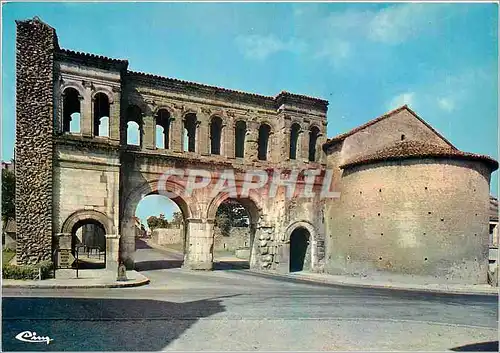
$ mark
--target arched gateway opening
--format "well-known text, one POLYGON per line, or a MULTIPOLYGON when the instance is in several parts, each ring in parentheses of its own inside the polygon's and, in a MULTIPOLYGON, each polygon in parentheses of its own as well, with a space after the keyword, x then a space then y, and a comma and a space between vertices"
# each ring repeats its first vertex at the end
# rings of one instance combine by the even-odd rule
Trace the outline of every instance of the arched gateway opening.
POLYGON ((219 205, 216 213, 214 227, 214 239, 213 252, 214 266, 216 269, 222 265, 222 269, 225 264, 233 264, 248 268, 251 255, 254 233, 250 223, 250 215, 246 208, 236 199, 227 199, 219 205))
POLYGON ((77 264, 80 269, 98 269, 106 267, 106 232, 104 226, 98 221, 91 219, 87 219, 76 223, 73 228, 71 234, 72 238, 72 252, 76 259, 74 265, 75 267, 77 264))
POLYGON ((311 265, 310 246, 310 235, 307 229, 301 227, 297 227, 292 233, 290 237, 290 246, 289 269, 290 272, 296 272, 301 271, 309 269, 311 265))
MULTIPOLYGON (((172 267, 180 267, 183 263, 184 257, 182 253, 186 254, 187 240, 189 236, 188 220, 192 217, 191 207, 196 207, 198 203, 191 197, 184 197, 184 189, 179 183, 168 181, 159 187, 159 180, 145 181, 131 190, 122 200, 122 212, 120 218, 121 235, 120 240, 120 260, 124 262, 128 269, 146 269, 158 269, 172 267), (147 220, 138 219, 137 213, 140 202, 152 197, 163 200, 161 204, 170 204, 171 217, 166 216, 167 210, 157 206, 153 213, 162 227, 173 222, 179 225, 177 232, 181 243, 175 244, 176 248, 169 252, 169 257, 156 260, 141 255, 156 244, 147 244, 153 240, 154 233, 144 234, 147 230, 147 220), (160 219, 161 213, 167 218, 164 224, 160 219), (164 260, 169 262, 160 262, 164 260)), ((166 239, 162 236, 156 236, 156 241, 162 242, 166 239)))
POLYGON ((107 249, 106 242, 106 235, 111 234, 114 228, 112 220, 103 213, 92 210, 78 210, 70 215, 62 224, 61 233, 65 237, 71 237, 64 241, 64 249, 70 250, 74 257, 79 260, 72 263, 74 267, 78 264, 79 268, 106 268, 107 249))
POLYGON ((136 208, 134 222, 135 220, 135 268, 138 270, 151 270, 181 267, 183 262, 183 255, 185 251, 186 241, 185 217, 181 208, 171 198, 155 193, 142 197, 136 208), (161 250, 163 256, 157 257, 151 255, 151 248, 161 250))
POLYGON ((212 249, 214 269, 248 268, 255 264, 257 252, 256 248, 255 237, 257 226, 261 213, 256 203, 250 198, 231 198, 224 193, 217 196, 212 202, 209 208, 208 214, 208 218, 214 220, 213 235, 213 244, 212 249))

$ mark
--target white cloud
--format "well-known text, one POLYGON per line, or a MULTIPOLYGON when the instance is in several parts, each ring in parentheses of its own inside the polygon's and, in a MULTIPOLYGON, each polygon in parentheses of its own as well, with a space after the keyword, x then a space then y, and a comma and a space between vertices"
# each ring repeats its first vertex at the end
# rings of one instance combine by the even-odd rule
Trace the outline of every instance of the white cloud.
POLYGON ((368 35, 371 40, 388 44, 399 44, 420 34, 435 28, 436 24, 443 21, 447 11, 446 5, 440 4, 423 4, 408 3, 394 5, 383 9, 377 12, 368 23, 368 35))
POLYGON ((442 98, 438 98, 437 103, 440 109, 441 108, 443 110, 447 112, 452 112, 455 108, 455 104, 453 99, 448 97, 440 97, 442 98))
POLYGON ((403 93, 396 96, 392 99, 390 101, 387 105, 387 108, 390 110, 395 109, 405 104, 411 106, 415 105, 415 93, 413 92, 405 92, 407 93, 403 93))
POLYGON ((250 35, 246 36, 240 36, 236 38, 237 45, 245 56, 252 59, 262 60, 273 54, 283 51, 297 52, 303 49, 304 43, 296 38, 292 38, 285 42, 272 35, 265 36, 259 35, 250 35))
POLYGON ((339 68, 340 64, 347 63, 347 58, 360 57, 382 57, 387 50, 386 46, 396 46, 437 29, 439 24, 448 16, 446 4, 422 4, 407 3, 403 4, 391 4, 380 9, 350 9, 339 11, 334 11, 325 16, 317 12, 315 17, 296 16, 295 20, 302 39, 307 42, 314 57, 327 59, 335 68, 339 68))
POLYGON ((342 62, 350 56, 352 52, 352 47, 350 43, 346 41, 337 40, 328 41, 323 43, 323 47, 316 53, 315 58, 326 58, 329 62, 335 66, 339 66, 342 62))

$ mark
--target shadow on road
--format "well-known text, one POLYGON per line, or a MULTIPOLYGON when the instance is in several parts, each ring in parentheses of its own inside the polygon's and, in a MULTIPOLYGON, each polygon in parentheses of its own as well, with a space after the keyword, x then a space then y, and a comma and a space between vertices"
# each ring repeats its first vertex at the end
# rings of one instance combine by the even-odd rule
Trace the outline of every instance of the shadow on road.
POLYGON ((498 352, 499 350, 499 341, 491 341, 489 342, 484 342, 466 345, 458 347, 452 348, 451 351, 471 351, 475 352, 490 351, 494 351, 498 352))
POLYGON ((166 269, 177 268, 181 268, 183 261, 181 260, 154 260, 152 261, 143 261, 135 263, 135 270, 138 271, 148 271, 166 269))
POLYGON ((221 298, 180 303, 154 300, 122 299, 58 298, 16 298, 4 297, 2 301, 2 337, 3 351, 147 351, 158 351, 165 347, 200 319, 225 311, 221 298), (48 336, 54 341, 49 344, 22 342, 14 337, 24 331, 35 331, 38 336, 48 336))
POLYGON ((135 244, 136 250, 141 249, 153 249, 152 247, 147 244, 145 240, 138 238, 135 239, 135 244))
POLYGON ((249 269, 250 267, 248 262, 246 261, 222 261, 220 262, 214 262, 213 265, 213 270, 240 270, 249 269))

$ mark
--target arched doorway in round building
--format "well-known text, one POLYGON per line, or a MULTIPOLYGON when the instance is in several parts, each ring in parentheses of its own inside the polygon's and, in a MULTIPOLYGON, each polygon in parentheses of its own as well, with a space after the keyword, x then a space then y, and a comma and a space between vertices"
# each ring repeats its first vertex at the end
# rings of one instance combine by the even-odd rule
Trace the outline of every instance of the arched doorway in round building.
POLYGON ((250 268, 256 261, 255 235, 258 221, 260 217, 260 213, 254 201, 249 198, 231 198, 224 196, 220 196, 219 200, 215 199, 210 208, 214 209, 214 203, 218 205, 216 209, 214 219, 212 255, 213 253, 213 268, 217 270, 250 268))
POLYGON ((290 244, 289 267, 289 272, 297 272, 309 269, 311 266, 311 255, 310 236, 309 232, 306 228, 302 227, 297 227, 292 233, 290 237, 290 244))
POLYGON ((141 198, 138 203, 135 211, 134 222, 135 244, 135 268, 140 271, 163 269, 181 267, 183 263, 186 245, 186 240, 185 213, 179 203, 180 199, 171 199, 166 196, 153 192, 141 198))
POLYGON ((76 259, 73 265, 81 269, 100 269, 106 267, 106 231, 104 226, 99 221, 92 219, 85 219, 80 221, 79 221, 72 227, 71 238, 71 242, 72 254, 76 259))
POLYGON ((306 220, 301 220, 290 223, 286 230, 284 236, 284 242, 279 244, 278 245, 277 253, 279 261, 277 272, 286 273, 304 271, 313 271, 319 265, 318 260, 318 252, 316 248, 317 234, 318 234, 314 225, 306 220))

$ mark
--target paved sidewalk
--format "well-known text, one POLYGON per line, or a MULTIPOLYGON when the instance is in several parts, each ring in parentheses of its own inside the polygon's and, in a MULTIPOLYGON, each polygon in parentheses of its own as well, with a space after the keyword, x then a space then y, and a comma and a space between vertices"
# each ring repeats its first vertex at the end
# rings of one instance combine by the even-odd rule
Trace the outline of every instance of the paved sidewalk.
POLYGON ((149 278, 134 270, 126 272, 127 277, 127 281, 116 281, 117 273, 103 269, 95 270, 80 270, 76 279, 76 271, 69 269, 61 269, 56 271, 56 279, 36 280, 21 280, 3 279, 2 284, 2 288, 59 288, 63 289, 74 288, 106 288, 135 287, 145 285, 149 283, 149 278))
POLYGON ((455 294, 482 295, 499 295, 499 287, 493 287, 488 284, 476 285, 448 284, 440 283, 432 283, 428 278, 412 276, 395 276, 380 274, 369 276, 360 276, 332 275, 319 273, 305 272, 300 272, 288 274, 282 274, 275 272, 268 272, 257 270, 250 271, 260 274, 292 279, 302 281, 327 284, 348 286, 372 288, 380 288, 409 291, 442 293, 455 294))

